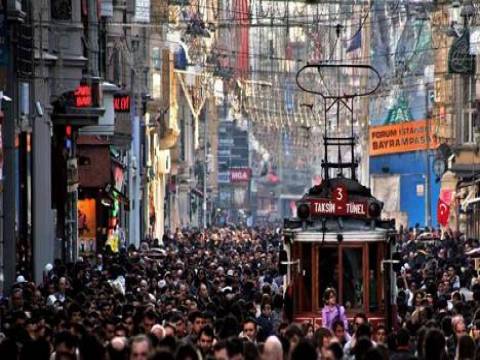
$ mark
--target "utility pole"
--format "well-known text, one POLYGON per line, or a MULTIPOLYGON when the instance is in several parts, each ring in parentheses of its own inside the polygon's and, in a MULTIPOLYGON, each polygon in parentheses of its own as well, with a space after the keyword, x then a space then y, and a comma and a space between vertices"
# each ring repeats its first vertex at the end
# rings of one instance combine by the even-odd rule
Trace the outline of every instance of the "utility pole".
MULTIPOLYGON (((362 152, 361 167, 359 177, 361 183, 370 187, 369 164, 369 97, 363 97, 359 99, 360 105, 360 125, 361 136, 364 140, 360 145, 362 148, 362 152)), ((366 60, 366 65, 370 65, 370 19, 365 21, 364 30, 362 34, 362 40, 361 57, 366 60)), ((361 88, 364 89, 367 87, 368 77, 364 75, 361 78, 361 88)), ((368 2, 364 7, 364 11, 368 12, 370 8, 370 0, 368 2)))
MULTIPOLYGON (((2 80, 0 91, 6 91, 13 101, 7 106, 2 107, 4 113, 4 117, 2 131, 4 159, 3 168, 2 209, 3 234, 3 251, 4 261, 3 284, 5 292, 8 293, 15 281, 17 260, 17 222, 16 215, 18 207, 18 202, 16 198, 16 187, 18 184, 18 162, 16 154, 16 146, 15 142, 17 135, 18 101, 17 62, 16 64, 18 45, 18 28, 20 23, 24 21, 21 11, 15 7, 16 3, 8 1, 7 8, 0 7, 4 16, 3 20, 0 24, 6 34, 4 38, 5 43, 0 47, 9 52, 7 64, 3 65, 0 70, 5 76, 5 84, 2 80), (9 15, 7 21, 7 10, 9 15)), ((6 97, 2 94, 2 100, 6 97)))
POLYGON ((431 128, 430 130, 431 124, 430 117, 428 113, 428 105, 429 101, 428 96, 428 87, 425 83, 425 103, 426 125, 426 132, 425 130, 426 137, 426 141, 427 149, 426 147, 425 157, 426 161, 425 164, 426 168, 425 189, 425 227, 431 227, 431 204, 430 181, 431 176, 430 161, 430 134, 431 128))
MULTIPOLYGON (((207 162, 208 158, 208 118, 209 106, 208 101, 205 108, 204 125, 204 153, 203 176, 203 201, 202 205, 203 223, 203 228, 207 230, 207 192, 208 170, 208 166, 207 162)), ((208 93, 208 88, 207 91, 208 93)))

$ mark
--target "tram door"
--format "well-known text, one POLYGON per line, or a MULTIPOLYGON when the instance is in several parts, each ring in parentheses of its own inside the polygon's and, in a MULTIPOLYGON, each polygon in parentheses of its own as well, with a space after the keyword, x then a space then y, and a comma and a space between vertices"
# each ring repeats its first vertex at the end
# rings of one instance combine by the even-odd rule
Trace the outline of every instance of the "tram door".
POLYGON ((320 310, 324 305, 323 295, 327 287, 334 287, 338 294, 338 300, 348 310, 363 310, 365 301, 364 276, 364 266, 365 247, 362 245, 358 246, 341 246, 318 246, 317 257, 317 300, 317 309, 320 310))
POLYGON ((384 311, 384 301, 381 268, 381 261, 383 257, 384 245, 380 243, 356 243, 330 244, 326 245, 315 243, 300 242, 294 244, 292 248, 292 260, 299 260, 299 266, 297 270, 291 272, 294 289, 294 308, 296 313, 320 312, 324 305, 323 295, 327 287, 334 287, 338 295, 338 302, 344 306, 349 314, 356 312, 375 313, 380 313, 384 311))
POLYGON ((318 270, 314 276, 312 286, 316 291, 316 299, 313 300, 315 305, 313 309, 320 311, 324 304, 323 295, 327 287, 333 287, 337 290, 338 300, 350 313, 360 311, 371 314, 384 311, 384 299, 381 269, 381 263, 384 256, 384 245, 380 243, 366 243, 362 244, 353 244, 329 245, 325 246, 317 245, 316 258, 312 259, 317 263, 313 266, 318 270))

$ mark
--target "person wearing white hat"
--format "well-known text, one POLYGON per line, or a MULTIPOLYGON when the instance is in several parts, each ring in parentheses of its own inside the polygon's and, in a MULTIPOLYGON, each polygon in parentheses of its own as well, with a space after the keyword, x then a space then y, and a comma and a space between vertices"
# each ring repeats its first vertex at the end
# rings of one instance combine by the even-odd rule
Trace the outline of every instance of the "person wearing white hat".
POLYGON ((24 279, 26 278, 22 275, 19 275, 16 279, 16 284, 22 284, 28 282, 24 279))
POLYGON ((49 263, 47 263, 44 268, 43 273, 43 281, 44 285, 46 285, 49 279, 49 275, 53 268, 53 265, 49 263))
POLYGON ((165 288, 167 285, 166 281, 163 279, 162 279, 158 281, 158 287, 161 289, 165 288))

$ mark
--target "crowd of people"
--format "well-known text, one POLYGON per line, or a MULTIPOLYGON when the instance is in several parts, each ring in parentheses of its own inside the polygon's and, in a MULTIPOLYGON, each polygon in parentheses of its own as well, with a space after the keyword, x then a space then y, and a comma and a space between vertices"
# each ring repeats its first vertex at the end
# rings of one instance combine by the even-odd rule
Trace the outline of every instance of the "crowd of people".
POLYGON ((167 232, 163 239, 142 242, 138 249, 132 246, 115 253, 108 249, 91 257, 80 258, 77 262, 66 264, 59 260, 45 266, 43 283, 35 284, 22 273, 8 295, 0 304, 0 359, 87 359, 244 360, 437 359, 480 359, 480 282, 474 259, 479 242, 448 232, 441 236, 435 233, 421 234, 414 229, 400 233, 396 241, 397 276, 394 326, 370 322, 366 314, 359 312, 349 319, 342 304, 337 304, 336 288, 325 290, 321 324, 299 323, 287 316, 285 309, 287 290, 278 269, 282 245, 281 233, 277 230, 219 228, 206 231, 185 231, 167 232))

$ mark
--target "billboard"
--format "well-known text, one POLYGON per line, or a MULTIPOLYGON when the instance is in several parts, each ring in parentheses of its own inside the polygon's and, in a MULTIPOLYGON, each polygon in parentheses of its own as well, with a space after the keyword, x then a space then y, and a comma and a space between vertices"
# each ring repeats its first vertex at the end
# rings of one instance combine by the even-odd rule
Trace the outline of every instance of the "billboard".
POLYGON ((92 198, 86 198, 88 199, 79 200, 77 204, 78 220, 78 228, 80 244, 80 253, 89 252, 94 252, 96 248, 96 200, 92 198))
POLYGON ((374 156, 390 154, 429 149, 433 149, 439 146, 438 140, 432 136, 435 133, 430 121, 426 120, 418 120, 388 125, 378 126, 371 126, 369 130, 369 152, 370 156, 374 156), (427 131, 427 126, 430 126, 430 131, 427 131))

